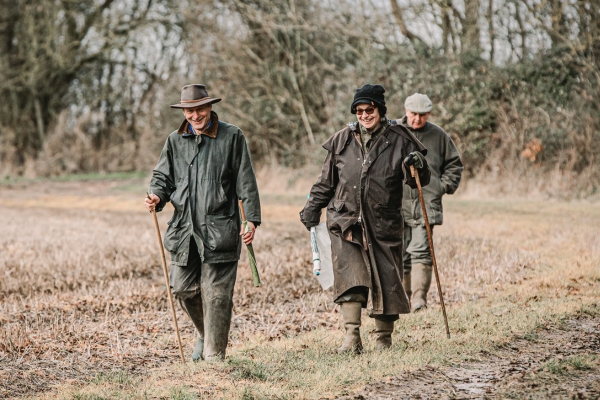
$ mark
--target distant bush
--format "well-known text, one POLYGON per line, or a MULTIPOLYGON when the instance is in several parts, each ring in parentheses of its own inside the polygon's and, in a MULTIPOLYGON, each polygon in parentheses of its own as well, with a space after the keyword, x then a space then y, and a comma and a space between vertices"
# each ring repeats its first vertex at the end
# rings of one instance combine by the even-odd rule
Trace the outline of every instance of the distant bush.
POLYGON ((245 132, 256 162, 297 168, 307 164, 319 165, 325 155, 319 144, 356 117, 348 111, 355 89, 365 83, 384 84, 390 119, 402 117, 404 98, 415 92, 427 93, 434 102, 432 121, 442 126, 456 141, 466 165, 466 177, 520 179, 527 176, 534 182, 561 181, 551 191, 567 197, 591 195, 599 191, 600 101, 600 2, 585 0, 572 4, 554 0, 538 6, 534 0, 517 0, 503 3, 475 0, 435 1, 427 8, 393 0, 372 4, 367 13, 352 0, 325 2, 314 0, 231 0, 194 4, 164 0, 141 7, 139 2, 110 1, 101 6, 87 0, 77 8, 58 9, 54 2, 11 2, 1 8, 11 18, 0 21, 0 50, 0 92, 8 100, 0 106, 0 175, 50 175, 97 171, 109 172, 151 169, 167 135, 176 128, 183 117, 167 105, 178 101, 180 87, 191 82, 206 83, 210 94, 224 98, 215 108, 222 119, 237 125, 245 132), (56 25, 55 18, 62 18, 68 23, 56 25), (81 26, 74 23, 80 19, 89 22, 81 26))

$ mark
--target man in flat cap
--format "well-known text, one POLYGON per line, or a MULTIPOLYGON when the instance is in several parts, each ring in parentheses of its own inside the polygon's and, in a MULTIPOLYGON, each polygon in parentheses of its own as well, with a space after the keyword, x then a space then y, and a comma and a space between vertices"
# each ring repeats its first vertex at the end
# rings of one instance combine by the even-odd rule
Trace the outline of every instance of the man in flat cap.
POLYGON ((218 116, 212 109, 212 105, 222 100, 208 95, 205 85, 191 84, 182 88, 180 103, 170 106, 182 110, 184 119, 179 128, 168 136, 153 174, 149 188, 150 195, 145 204, 147 209, 161 211, 167 202, 171 202, 175 210, 164 238, 164 245, 171 255, 170 284, 174 295, 193 322, 199 334, 192 356, 192 360, 224 358, 228 341, 233 305, 232 299, 242 241, 247 245, 253 241, 255 229, 261 222, 259 195, 249 150, 244 135, 238 127, 219 120, 218 116), (243 201, 249 228, 247 234, 241 231, 240 215, 238 207, 238 198, 243 201))
MULTIPOLYGON (((431 172, 430 184, 422 188, 428 217, 433 233, 433 225, 442 225, 443 219, 442 198, 443 194, 453 194, 459 186, 463 169, 463 165, 456 147, 449 135, 440 127, 428 121, 432 110, 432 102, 426 94, 415 93, 405 100, 405 117, 395 122, 410 130, 427 149, 426 160, 431 172)), ((419 199, 418 191, 405 185, 404 189, 402 210, 404 219, 404 249, 403 254, 404 274, 403 285, 411 301, 411 308, 414 312, 427 307, 427 295, 432 281, 432 262, 429 244, 419 199)))

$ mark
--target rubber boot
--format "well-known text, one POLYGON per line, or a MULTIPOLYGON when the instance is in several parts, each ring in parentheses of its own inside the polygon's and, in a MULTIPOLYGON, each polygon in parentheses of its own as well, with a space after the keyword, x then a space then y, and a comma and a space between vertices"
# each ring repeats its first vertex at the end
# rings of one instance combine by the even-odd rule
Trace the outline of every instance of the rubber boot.
POLYGON ((192 361, 197 362, 203 359, 204 339, 203 337, 199 337, 197 340, 196 344, 192 353, 192 361))
POLYGON ((424 264, 412 264, 411 281, 412 297, 411 302, 413 313, 426 308, 427 308, 427 294, 431 285, 432 275, 432 265, 424 264))
POLYGON ((340 306, 343 319, 346 331, 345 339, 342 345, 338 350, 338 354, 349 353, 351 352, 357 354, 361 354, 363 349, 360 335, 361 317, 361 312, 362 306, 361 302, 343 302, 340 306))
POLYGON ((382 350, 390 348, 392 344, 392 335, 394 328, 394 321, 386 321, 375 319, 377 337, 375 346, 376 350, 382 350))
POLYGON ((201 294, 199 294, 191 298, 187 299, 178 298, 180 305, 192 321, 198 332, 199 337, 194 348, 192 355, 192 361, 198 362, 203 358, 204 336, 204 323, 201 294))
POLYGON ((206 301, 205 314, 205 340, 204 359, 208 361, 215 360, 223 360, 225 357, 231 323, 232 311, 232 300, 227 296, 217 295, 206 301))
POLYGON ((411 274, 411 272, 404 273, 403 278, 402 284, 405 291, 410 302, 410 300, 412 295, 411 282, 411 274))

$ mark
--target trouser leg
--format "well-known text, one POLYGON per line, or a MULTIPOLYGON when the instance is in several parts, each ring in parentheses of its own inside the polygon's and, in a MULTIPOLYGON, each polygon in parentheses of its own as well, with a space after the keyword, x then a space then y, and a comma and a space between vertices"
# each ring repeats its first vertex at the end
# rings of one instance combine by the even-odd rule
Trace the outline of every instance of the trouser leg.
POLYGON ((170 284, 174 296, 178 301, 182 308, 189 317, 194 325, 198 333, 198 338, 192 354, 192 360, 197 361, 203 358, 204 336, 204 316, 202 300, 200 289, 200 284, 202 263, 196 243, 193 238, 190 241, 189 255, 186 266, 182 266, 172 265, 170 273, 170 284))
POLYGON ((204 315, 204 358, 208 360, 212 358, 224 358, 225 356, 231 322, 233 302, 233 293, 236 277, 238 261, 225 263, 204 263, 202 269, 201 290, 204 315))
POLYGON ((192 321, 198 332, 199 336, 192 357, 195 361, 202 358, 224 357, 228 341, 233 305, 233 291, 235 283, 237 270, 237 261, 225 263, 202 263, 196 243, 192 237, 190 241, 190 250, 187 266, 182 266, 171 265, 170 281, 172 292, 192 321))

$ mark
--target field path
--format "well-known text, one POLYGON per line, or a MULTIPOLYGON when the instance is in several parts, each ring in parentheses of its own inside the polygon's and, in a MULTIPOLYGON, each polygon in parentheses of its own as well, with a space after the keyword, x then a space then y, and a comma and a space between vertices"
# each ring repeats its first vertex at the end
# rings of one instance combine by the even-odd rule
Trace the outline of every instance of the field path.
MULTIPOLYGON (((600 261, 600 204, 513 200, 476 200, 450 196, 445 203, 445 223, 433 231, 452 337, 446 340, 436 290, 430 291, 430 308, 423 313, 403 315, 395 325, 394 346, 387 352, 374 351, 375 336, 373 320, 364 315, 362 333, 366 351, 359 357, 338 356, 335 351, 343 337, 338 309, 311 274, 311 256, 307 232, 297 219, 305 198, 304 194, 261 192, 264 221, 257 234, 255 248, 263 286, 254 288, 246 257, 242 254, 234 297, 234 309, 228 358, 224 363, 190 365, 180 370, 151 218, 143 207, 145 183, 136 179, 77 182, 40 182, 0 185, 0 315, 0 398, 32 397, 52 399, 147 398, 203 398, 378 399, 427 396, 455 398, 510 397, 527 391, 540 398, 571 396, 597 398, 598 344, 600 261)), ((195 342, 194 328, 187 317, 177 310, 186 354, 195 342)), ((171 213, 168 208, 158 216, 163 232, 171 213)))

